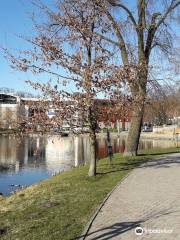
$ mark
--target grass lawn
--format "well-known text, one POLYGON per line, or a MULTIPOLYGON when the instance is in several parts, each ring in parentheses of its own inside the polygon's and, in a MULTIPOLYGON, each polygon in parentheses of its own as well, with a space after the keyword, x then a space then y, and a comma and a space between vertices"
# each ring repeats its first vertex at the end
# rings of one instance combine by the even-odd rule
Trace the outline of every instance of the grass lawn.
POLYGON ((41 182, 11 196, 4 198, 0 198, 0 239, 23 240, 56 240, 71 240, 80 235, 84 227, 98 206, 104 198, 120 180, 132 170, 144 162, 156 157, 161 154, 176 152, 180 152, 178 148, 171 148, 167 149, 157 149, 141 152, 138 157, 124 158, 119 154, 115 154, 111 165, 110 166, 107 159, 100 160, 97 165, 97 176, 90 178, 87 176, 88 166, 82 166, 63 173, 41 182))

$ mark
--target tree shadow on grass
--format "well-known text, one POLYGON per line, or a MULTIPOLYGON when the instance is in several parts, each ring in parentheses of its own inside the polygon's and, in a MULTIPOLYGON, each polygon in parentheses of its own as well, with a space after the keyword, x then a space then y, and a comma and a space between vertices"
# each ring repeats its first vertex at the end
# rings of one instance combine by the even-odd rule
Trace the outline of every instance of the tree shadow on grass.
POLYGON ((162 167, 166 168, 170 167, 171 164, 175 164, 175 163, 179 164, 180 162, 180 161, 179 157, 175 156, 167 156, 170 154, 174 153, 178 153, 178 152, 174 150, 171 151, 167 153, 165 153, 160 152, 149 154, 139 154, 138 157, 142 157, 143 158, 137 159, 136 157, 133 159, 123 159, 126 161, 120 162, 113 162, 109 164, 103 164, 99 166, 98 165, 98 170, 97 175, 102 175, 107 174, 124 171, 128 171, 133 169, 136 168, 157 167, 155 168, 159 168, 162 167), (162 156, 158 159, 151 159, 151 156, 162 156), (143 157, 147 157, 144 160, 143 157))
POLYGON ((148 161, 146 160, 138 159, 140 160, 127 160, 127 162, 123 162, 107 164, 106 166, 108 167, 103 166, 99 166, 98 169, 97 175, 101 175, 106 174, 117 172, 124 171, 128 171, 138 167, 142 164, 148 161))
POLYGON ((150 153, 140 153, 142 152, 138 153, 138 156, 157 156, 166 155, 174 153, 180 153, 180 149, 178 147, 177 150, 171 150, 167 152, 163 152, 163 148, 162 151, 158 152, 150 153))

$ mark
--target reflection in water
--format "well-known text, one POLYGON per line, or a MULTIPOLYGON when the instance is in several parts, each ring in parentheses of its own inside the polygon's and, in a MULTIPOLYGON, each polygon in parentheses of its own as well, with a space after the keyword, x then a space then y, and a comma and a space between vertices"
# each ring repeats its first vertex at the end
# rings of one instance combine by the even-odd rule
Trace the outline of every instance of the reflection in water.
MULTIPOLYGON (((55 172, 61 172, 70 169, 71 167, 86 163, 89 161, 89 154, 90 150, 89 139, 87 136, 82 137, 68 137, 60 138, 57 136, 27 136, 20 139, 14 136, 8 135, 10 136, 0 136, 0 192, 6 195, 15 190, 18 185, 30 185, 43 179, 47 178, 55 172)), ((166 147, 173 146, 174 142, 167 141, 147 140, 145 141, 141 141, 140 146, 141 149, 158 147, 166 147)), ((97 140, 97 158, 99 159, 107 156, 107 139, 102 137, 97 140)), ((117 138, 112 138, 111 140, 113 148, 113 152, 123 152, 125 148, 125 139, 117 138)))
POLYGON ((47 170, 52 171, 56 169, 57 169, 60 171, 66 170, 66 169, 72 165, 73 165, 73 161, 72 157, 74 154, 73 143, 73 139, 71 138, 65 138, 53 137, 49 137, 46 139, 45 148, 45 156, 46 166, 47 170))
MULTIPOLYGON (((107 139, 105 138, 99 138, 98 141, 97 145, 98 145, 97 149, 97 153, 98 159, 100 159, 106 157, 108 153, 107 148, 107 139)), ((112 138, 111 141, 113 149, 113 153, 117 153, 120 152, 120 153, 124 152, 125 148, 125 139, 119 138, 112 138)))
POLYGON ((158 148, 162 148, 175 147, 176 146, 176 142, 175 141, 165 140, 142 140, 144 141, 140 141, 139 148, 140 149, 147 149, 158 148))

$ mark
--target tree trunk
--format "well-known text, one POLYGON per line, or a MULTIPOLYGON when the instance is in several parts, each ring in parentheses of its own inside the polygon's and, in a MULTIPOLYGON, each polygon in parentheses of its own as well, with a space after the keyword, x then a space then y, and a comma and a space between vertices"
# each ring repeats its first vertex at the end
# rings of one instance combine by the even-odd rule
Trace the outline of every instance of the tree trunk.
POLYGON ((127 139, 126 146, 124 154, 124 156, 136 156, 137 154, 139 142, 141 130, 142 120, 143 119, 144 103, 141 103, 137 106, 135 106, 132 112, 131 121, 131 123, 127 139))
POLYGON ((132 98, 133 102, 131 116, 131 123, 128 135, 125 149, 124 156, 136 156, 137 154, 142 124, 144 111, 144 104, 146 96, 146 91, 148 72, 148 60, 144 58, 143 52, 139 50, 139 57, 141 61, 139 63, 137 76, 137 80, 135 81, 131 87, 132 98))
POLYGON ((90 136, 90 162, 89 171, 88 175, 91 177, 96 175, 96 135, 95 131, 91 133, 90 136))

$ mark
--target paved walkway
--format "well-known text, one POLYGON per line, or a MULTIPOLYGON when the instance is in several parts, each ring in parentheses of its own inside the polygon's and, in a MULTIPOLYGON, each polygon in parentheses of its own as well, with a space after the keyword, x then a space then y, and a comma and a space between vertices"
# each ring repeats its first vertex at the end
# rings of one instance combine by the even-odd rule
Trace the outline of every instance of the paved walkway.
POLYGON ((144 240, 148 239, 155 240, 180 240, 180 154, 177 153, 162 157, 158 160, 154 160, 134 170, 114 191, 100 211, 94 221, 85 240, 106 240, 110 239, 127 240, 144 240), (139 235, 135 234, 135 230, 138 226, 141 228, 136 230, 139 235))

